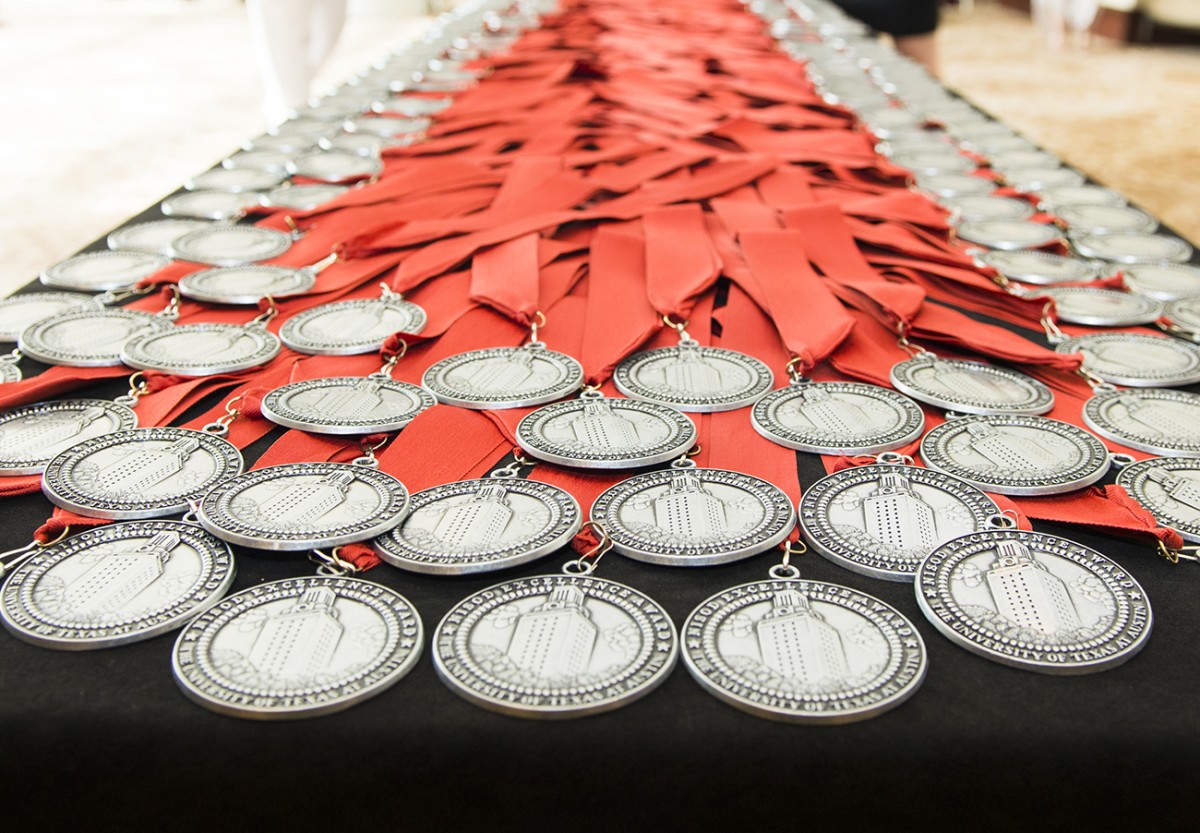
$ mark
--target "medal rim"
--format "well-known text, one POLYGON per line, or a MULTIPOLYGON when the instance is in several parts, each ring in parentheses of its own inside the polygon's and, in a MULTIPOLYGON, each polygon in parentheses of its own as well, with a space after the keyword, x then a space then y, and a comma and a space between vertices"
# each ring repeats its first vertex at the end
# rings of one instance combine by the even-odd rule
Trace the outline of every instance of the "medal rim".
POLYGON ((570 355, 546 348, 531 348, 527 346, 483 348, 453 355, 439 361, 427 368, 422 375, 421 386, 442 403, 474 410, 502 410, 536 406, 554 402, 577 391, 584 383, 584 372, 581 364, 570 355), (473 360, 514 354, 526 350, 533 350, 536 356, 547 357, 548 362, 562 366, 567 378, 552 390, 548 388, 540 395, 531 394, 519 400, 503 399, 468 399, 458 395, 439 377, 473 360))
POLYGON ((125 343, 121 350, 121 361, 132 368, 144 370, 154 370, 175 375, 190 377, 202 377, 259 367, 270 362, 281 352, 282 345, 279 339, 264 327, 211 323, 178 325, 166 331, 148 333, 138 336, 125 343), (245 358, 220 364, 214 363, 178 366, 161 363, 138 353, 146 342, 153 339, 200 331, 217 332, 232 329, 239 330, 239 336, 249 336, 257 341, 257 349, 245 358))
POLYGON ((244 305, 256 304, 268 296, 275 298, 290 297, 307 293, 315 286, 317 276, 309 269, 277 265, 256 263, 232 267, 215 267, 198 271, 182 278, 178 284, 181 295, 190 299, 210 303, 244 305), (296 289, 255 293, 219 292, 210 292, 196 285, 212 273, 224 269, 245 269, 267 271, 279 275, 286 272, 290 275, 300 277, 296 289))
POLYGON ((974 415, 1025 415, 1034 416, 1046 413, 1053 409, 1055 402, 1053 391, 1043 383, 1023 373, 987 363, 952 359, 929 359, 913 358, 896 363, 889 371, 890 381, 898 391, 918 401, 951 411, 974 415), (980 406, 970 403, 955 402, 935 393, 929 393, 917 387, 898 375, 897 368, 920 365, 936 363, 969 365, 971 369, 982 369, 986 372, 1002 376, 1026 388, 1030 388, 1039 396, 1029 406, 1009 408, 980 406))
POLYGON ((280 256, 291 248, 294 239, 288 233, 259 226, 247 225, 223 225, 187 233, 173 241, 171 248, 171 256, 176 259, 190 263, 220 267, 231 267, 259 263, 280 256), (272 239, 275 243, 273 250, 251 260, 229 256, 205 256, 194 251, 189 256, 188 249, 193 248, 196 240, 210 235, 224 233, 229 231, 248 232, 272 239))
POLYGON ((617 390, 627 397, 668 406, 684 413, 711 413, 731 411, 750 406, 770 392, 774 382, 773 373, 765 363, 750 355, 726 348, 697 345, 693 348, 702 355, 722 359, 733 364, 739 364, 748 369, 752 378, 751 385, 740 392, 719 397, 711 396, 705 398, 716 402, 671 400, 655 394, 633 377, 640 366, 680 351, 680 347, 675 345, 636 352, 619 362, 614 369, 612 379, 617 390))
POLYGON ((1130 312, 1121 317, 1113 314, 1106 317, 1099 313, 1074 314, 1069 312, 1065 315, 1061 309, 1057 310, 1058 320, 1087 326, 1106 327, 1136 326, 1150 323, 1158 319, 1163 312, 1162 304, 1142 295, 1117 290, 1083 287, 1052 287, 1043 292, 1058 301, 1057 292, 1069 295, 1116 297, 1127 300, 1143 309, 1139 312, 1130 312))
POLYGON ((381 384, 417 399, 421 404, 418 409, 387 421, 379 421, 368 424, 323 423, 301 419, 280 412, 275 405, 277 401, 288 394, 312 388, 329 387, 360 382, 371 377, 337 376, 319 378, 290 383, 275 389, 263 396, 260 407, 264 417, 279 425, 325 435, 360 435, 381 432, 397 431, 406 426, 421 413, 437 403, 435 398, 422 387, 389 378, 375 379, 381 384))
POLYGON ((372 304, 381 304, 404 310, 412 321, 412 329, 399 331, 412 335, 419 334, 427 324, 427 313, 423 308, 413 302, 396 298, 365 298, 330 302, 300 312, 285 321, 279 331, 279 337, 284 345, 295 351, 311 355, 356 355, 378 351, 391 333, 367 343, 362 341, 342 342, 331 347, 298 336, 295 332, 299 327, 320 315, 329 313, 334 305, 361 306, 372 304))
POLYGON ((763 437, 785 448, 819 454, 854 455, 880 453, 905 446, 919 438, 924 431, 926 421, 924 412, 916 401, 900 392, 867 383, 847 382, 813 382, 803 385, 792 385, 769 392, 755 403, 751 411, 751 426, 763 437), (862 395, 885 399, 895 397, 900 410, 911 409, 917 418, 917 424, 900 438, 865 446, 823 446, 791 439, 784 434, 773 431, 765 422, 765 415, 760 417, 760 411, 768 412, 777 402, 802 389, 810 389, 816 386, 846 390, 863 391, 862 395))

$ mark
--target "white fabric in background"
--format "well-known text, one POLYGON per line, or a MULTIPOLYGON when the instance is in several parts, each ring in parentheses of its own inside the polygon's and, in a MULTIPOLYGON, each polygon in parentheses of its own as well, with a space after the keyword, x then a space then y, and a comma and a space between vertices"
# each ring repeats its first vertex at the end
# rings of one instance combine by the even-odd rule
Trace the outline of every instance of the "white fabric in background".
POLYGON ((245 0, 264 85, 263 111, 268 125, 274 125, 286 120, 290 112, 305 105, 311 95, 311 82, 317 70, 335 45, 345 20, 346 0, 245 0))

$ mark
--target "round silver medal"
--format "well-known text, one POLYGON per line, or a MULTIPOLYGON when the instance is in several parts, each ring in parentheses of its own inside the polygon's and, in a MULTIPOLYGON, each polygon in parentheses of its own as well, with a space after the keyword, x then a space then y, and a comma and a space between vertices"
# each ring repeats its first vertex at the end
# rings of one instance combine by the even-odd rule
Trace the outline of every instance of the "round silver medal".
POLYGON ((1107 205, 1118 206, 1125 205, 1127 201, 1119 192, 1101 186, 1084 184, 1086 185, 1066 186, 1042 189, 1038 196, 1038 206, 1044 210, 1053 212, 1062 207, 1084 205, 1107 205))
POLYGON ((420 616, 407 599, 381 584, 345 577, 304 577, 260 584, 222 600, 191 622, 178 637, 171 656, 174 676, 184 694, 199 705, 225 715, 262 720, 306 718, 340 711, 378 694, 399 681, 415 666, 422 651, 424 635, 420 616))
POLYGON ((732 410, 750 405, 770 390, 774 380, 769 367, 757 359, 733 350, 703 346, 690 338, 675 346, 654 349, 633 354, 619 363, 614 370, 613 381, 618 390, 630 397, 663 404, 685 412, 715 412, 732 410))
POLYGON ((957 237, 961 240, 985 246, 989 248, 1007 251, 1037 248, 1059 242, 1062 238, 1057 226, 1021 220, 979 220, 960 223, 956 228, 957 237))
POLYGON ((751 413, 752 425, 759 434, 776 443, 792 449, 825 454, 872 454, 897 448, 915 441, 923 431, 925 420, 921 408, 907 396, 873 385, 850 382, 830 382, 816 383, 802 380, 775 391, 756 401, 751 413))
POLYGON ((107 243, 110 249, 116 251, 135 251, 170 257, 173 241, 184 234, 211 227, 211 222, 197 219, 175 218, 136 224, 119 229, 108 236, 107 243))
POLYGON ((240 266, 208 269, 187 275, 178 283, 181 294, 189 298, 210 303, 233 304, 256 304, 265 297, 279 298, 305 293, 312 289, 316 281, 316 273, 311 269, 259 264, 248 264, 240 266))
POLYGON ((88 308, 68 312, 46 319, 26 329, 20 336, 18 342, 20 350, 30 357, 48 364, 81 367, 121 365, 121 348, 130 340, 143 334, 168 330, 174 326, 169 319, 156 314, 119 308, 88 308))
POLYGON ((482 479, 460 481, 434 487, 413 495, 409 514, 401 525, 372 542, 373 549, 389 564, 414 572, 437 575, 461 575, 488 572, 528 563, 567 545, 582 526, 582 512, 576 500, 563 489, 536 481, 496 475, 482 479))
POLYGON ((1024 168, 1008 171, 1005 175, 1005 180, 1010 186, 1019 191, 1036 193, 1051 188, 1078 186, 1084 183, 1086 178, 1079 172, 1069 168, 1056 166, 1024 168))
POLYGON ((0 300, 0 341, 16 341, 24 330, 48 318, 67 312, 94 305, 93 296, 81 293, 61 292, 31 292, 0 300))
POLYGON ((344 133, 330 138, 322 139, 319 146, 324 150, 371 158, 378 158, 383 148, 390 145, 393 140, 367 134, 350 134, 344 133))
POLYGON ((420 133, 429 127, 431 121, 426 118, 406 118, 386 116, 365 116, 348 120, 343 125, 344 131, 354 134, 365 134, 384 137, 393 137, 410 134, 420 133))
POLYGON ((997 183, 987 178, 959 173, 940 173, 938 174, 917 174, 915 178, 917 187, 940 198, 957 198, 967 196, 989 195, 997 189, 997 183))
POLYGON ((917 601, 926 617, 945 637, 974 653, 1006 665, 1049 674, 1085 674, 1120 665, 1141 650, 1151 631, 1152 613, 1142 587, 1122 567, 1093 549, 1052 535, 1003 528, 956 538, 936 549, 919 567, 915 584, 917 601))
POLYGON ((1186 385, 1200 382, 1200 349, 1178 339, 1130 333, 1107 333, 1070 338, 1054 346, 1059 353, 1081 353, 1084 358, 1083 368, 1107 382, 1137 387, 1169 387, 1186 385))
POLYGON ((1187 541, 1200 542, 1200 460, 1174 457, 1158 457, 1135 462, 1121 469, 1117 477, 1117 484, 1121 486, 1140 504, 1155 517, 1160 526, 1173 528, 1187 541))
POLYGON ((1019 372, 981 363, 920 356, 894 365, 890 373, 892 384, 900 391, 921 402, 964 413, 981 414, 995 413, 1038 414, 1045 413, 1053 407, 1054 397, 1050 389, 1040 382, 1019 372))
POLYGON ((40 274, 40 281, 44 285, 62 289, 98 292, 130 286, 170 264, 170 259, 160 255, 134 251, 101 251, 77 255, 50 266, 40 274))
POLYGON ((231 169, 235 168, 277 172, 286 172, 288 163, 293 158, 292 154, 276 150, 264 149, 246 150, 233 154, 222 161, 222 167, 231 169))
POLYGON ((1131 391, 1110 390, 1098 392, 1084 404, 1082 415, 1087 426, 1098 434, 1134 449, 1172 456, 1200 457, 1200 396, 1184 392, 1151 388, 1131 391))
POLYGON ((408 507, 408 492, 398 479, 368 466, 337 463, 296 463, 258 469, 225 480, 203 496, 198 514, 201 525, 221 539, 248 547, 277 551, 295 551, 362 541, 388 531, 401 522, 408 507))
POLYGON ((966 416, 950 420, 928 432, 921 442, 921 455, 928 467, 950 474, 986 491, 1010 495, 1036 495, 1057 494, 1082 488, 1095 482, 1106 474, 1110 465, 1110 454, 1097 438, 1082 429, 1067 423, 1042 417, 1006 415, 966 416))
POLYGON ((649 472, 629 478, 603 492, 591 507, 591 520, 601 525, 611 536, 614 550, 637 561, 672 566, 705 566, 742 560, 776 546, 786 538, 795 525, 795 512, 786 493, 768 482, 739 472, 697 467, 690 461, 676 461, 669 470, 649 472))
POLYGON ((428 318, 422 308, 397 296, 334 302, 311 308, 289 318, 280 329, 280 338, 289 348, 306 354, 327 355, 342 355, 359 354, 377 351, 388 337, 397 332, 419 333, 424 327, 428 318))
POLYGON ((891 157, 892 162, 913 172, 924 174, 953 173, 968 173, 976 169, 977 165, 969 158, 960 154, 950 145, 944 149, 896 152, 891 157))
POLYGON ((988 159, 990 167, 1002 173, 1013 172, 1018 172, 1022 169, 1033 168, 1053 168, 1062 166, 1061 160, 1053 154, 1039 149, 1019 149, 1021 150, 1005 151, 992 154, 988 159))
POLYGON ((1059 220, 1069 226, 1073 232, 1082 232, 1098 234, 1121 232, 1153 232, 1158 226, 1158 221, 1147 213, 1127 205, 1100 205, 1079 204, 1060 206, 1054 211, 1059 220))
POLYGON ((213 168, 185 181, 183 186, 187 191, 206 190, 224 191, 235 193, 264 191, 277 186, 287 179, 287 173, 282 171, 257 170, 248 168, 213 168))
POLYGON ((155 518, 186 511, 190 501, 197 499, 218 484, 242 471, 243 459, 237 448, 227 441, 210 433, 179 428, 160 427, 135 429, 107 434, 77 443, 55 457, 47 464, 42 481, 42 492, 56 505, 88 517, 119 519, 155 518))
POLYGON ((1095 264, 1088 261, 1037 251, 1002 251, 994 250, 977 254, 975 258, 979 265, 993 268, 1002 275, 1014 281, 1041 285, 1072 282, 1086 282, 1095 280, 1101 276, 1102 270, 1095 264))
POLYGON ((415 118, 434 115, 449 107, 454 101, 450 98, 433 98, 399 95, 385 98, 381 101, 374 102, 371 108, 374 112, 395 114, 407 118, 415 118))
POLYGON ((1200 297, 1190 297, 1172 301, 1166 304, 1163 313, 1173 326, 1172 332, 1195 340, 1200 331, 1200 297))
POLYGON ((329 377, 291 383, 272 391, 263 398, 261 407, 264 417, 278 424, 319 434, 350 435, 397 431, 405 426, 420 413, 436 404, 436 399, 424 389, 380 375, 365 377, 329 377))
POLYGON ((287 208, 295 210, 308 211, 323 205, 348 191, 348 186, 320 183, 303 183, 273 189, 261 195, 261 205, 271 208, 287 208))
POLYGON ((1162 306, 1157 301, 1138 295, 1120 291, 1080 287, 1059 287, 1042 290, 1037 293, 1055 299, 1058 320, 1065 322, 1089 326, 1108 327, 1123 327, 1150 323, 1162 316, 1162 306))
POLYGON ((383 171, 383 163, 376 157, 347 153, 322 151, 299 157, 288 163, 288 170, 291 174, 322 182, 337 184, 377 176, 383 171))
POLYGON ((533 456, 546 461, 579 468, 621 469, 649 466, 675 459, 692 447, 696 436, 695 426, 689 418, 677 410, 656 403, 625 399, 607 398, 598 392, 586 391, 579 399, 545 406, 524 417, 517 425, 516 439, 521 448, 533 456))
POLYGON ((855 573, 892 581, 912 582, 918 565, 936 547, 952 538, 987 528, 988 519, 1001 512, 987 495, 960 479, 932 469, 891 463, 881 463, 846 469, 823 478, 805 490, 799 506, 799 521, 806 538, 821 555, 855 573))
POLYGON ((183 260, 215 266, 236 266, 266 260, 282 254, 291 247, 294 238, 291 234, 263 227, 222 224, 211 228, 189 233, 177 238, 172 246, 173 257, 183 260))
POLYGON ((1034 215, 1037 209, 1025 200, 1012 197, 992 196, 970 196, 941 200, 942 204, 952 212, 953 223, 960 224, 966 222, 986 220, 1025 220, 1034 215))
POLYGON ((253 192, 240 194, 222 191, 201 190, 181 192, 164 199, 159 207, 164 215, 171 217, 188 217, 213 220, 227 220, 242 216, 247 211, 259 205, 259 193, 253 192))
POLYGON ((1200 267, 1188 264, 1167 264, 1137 264, 1125 266, 1120 270, 1126 286, 1133 291, 1155 299, 1168 301, 1188 297, 1200 296, 1200 267))
POLYGON ((1133 264, 1145 262, 1187 262, 1193 254, 1192 246, 1179 238, 1153 234, 1130 232, 1119 232, 1107 234, 1084 234, 1071 237, 1072 245, 1077 252, 1087 257, 1125 264, 1133 264))
POLYGON ((661 606, 632 587, 587 575, 546 575, 510 581, 481 590, 459 603, 440 622, 433 636, 434 666, 440 678, 457 694, 482 707, 520 717, 551 719, 576 717, 612 710, 644 697, 665 680, 677 661, 678 636, 669 616, 661 606))
POLYGON ((856 589, 828 583, 794 579, 760 581, 731 588, 704 601, 689 616, 682 629, 684 663, 696 682, 720 700, 756 716, 793 723, 830 724, 848 723, 874 717, 900 705, 915 693, 925 678, 927 663, 925 645, 912 623, 893 607, 856 589))
POLYGON ((227 545, 192 524, 174 521, 140 521, 93 528, 39 551, 13 571, 0 593, 0 619, 14 636, 40 646, 62 650, 82 650, 111 647, 144 640, 175 629, 226 593, 235 576, 235 562, 227 545))
POLYGON ((42 472, 51 459, 79 442, 118 431, 126 431, 137 427, 137 416, 130 408, 112 401, 95 399, 68 400, 41 402, 19 407, 0 413, 0 475, 22 475, 42 472))
POLYGON ((449 357, 432 365, 423 374, 422 383, 439 401, 472 409, 502 409, 535 406, 561 399, 579 389, 583 382, 583 370, 578 361, 568 355, 545 348, 541 343, 536 342, 520 347, 505 347, 477 350, 449 357))
POLYGON ((272 360, 281 350, 280 340, 264 327, 223 324, 192 324, 136 336, 125 343, 121 350, 121 360, 130 367, 146 370, 155 370, 176 375, 197 377, 237 371, 260 366, 272 360))

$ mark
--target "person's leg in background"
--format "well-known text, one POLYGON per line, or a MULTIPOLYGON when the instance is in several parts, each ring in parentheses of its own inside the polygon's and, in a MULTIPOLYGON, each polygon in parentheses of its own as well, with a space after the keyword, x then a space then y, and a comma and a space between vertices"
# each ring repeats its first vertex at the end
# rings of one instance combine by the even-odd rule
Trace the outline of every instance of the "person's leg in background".
POLYGON ((899 52, 922 65, 932 74, 936 75, 938 70, 936 36, 939 14, 939 0, 833 0, 845 11, 878 31, 891 35, 899 52))
POLYGON ((269 126, 285 121, 291 112, 304 106, 311 96, 311 82, 316 72, 335 44, 344 24, 346 0, 246 0, 252 35, 258 56, 264 87, 264 115, 269 126))

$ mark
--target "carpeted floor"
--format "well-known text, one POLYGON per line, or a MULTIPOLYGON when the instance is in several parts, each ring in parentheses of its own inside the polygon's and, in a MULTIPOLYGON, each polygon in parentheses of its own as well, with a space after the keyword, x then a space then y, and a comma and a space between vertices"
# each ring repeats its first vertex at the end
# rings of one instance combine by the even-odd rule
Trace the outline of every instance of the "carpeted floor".
MULTIPOLYGON (((236 0, 0 0, 0 119, 0 177, 10 198, 0 217, 0 293, 7 292, 169 192, 261 130, 258 81, 241 4, 236 0)), ((1192 132, 1200 117, 1200 49, 1128 47, 1099 42, 1091 51, 1052 53, 1041 45, 1027 18, 1000 6, 978 1, 972 14, 949 14, 941 34, 944 79, 953 87, 1101 181, 1123 191, 1185 235, 1200 241, 1200 145, 1192 132)), ((420 30, 425 21, 374 11, 354 15, 318 83, 329 87, 420 30)))

